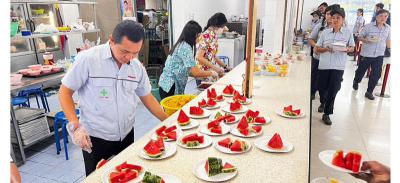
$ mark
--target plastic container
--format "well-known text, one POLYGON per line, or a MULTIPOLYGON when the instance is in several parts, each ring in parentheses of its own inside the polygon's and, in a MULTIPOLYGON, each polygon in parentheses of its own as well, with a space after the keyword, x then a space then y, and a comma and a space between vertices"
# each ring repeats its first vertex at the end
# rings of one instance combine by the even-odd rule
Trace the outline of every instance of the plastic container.
POLYGON ((163 99, 160 103, 164 109, 164 110, 169 116, 171 115, 180 109, 189 102, 197 96, 194 95, 175 95, 163 99))
POLYGON ((22 30, 21 32, 22 36, 30 36, 31 34, 32 33, 28 30, 22 30))
POLYGON ((11 37, 17 36, 16 35, 18 31, 19 23, 19 22, 11 22, 10 29, 10 33, 11 37))

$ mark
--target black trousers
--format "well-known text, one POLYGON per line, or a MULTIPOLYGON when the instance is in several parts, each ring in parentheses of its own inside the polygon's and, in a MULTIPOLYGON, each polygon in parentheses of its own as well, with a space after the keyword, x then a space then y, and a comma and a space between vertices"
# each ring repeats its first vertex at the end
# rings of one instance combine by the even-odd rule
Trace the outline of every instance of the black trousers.
POLYGON ((173 85, 169 91, 164 91, 160 86, 159 91, 159 92, 161 100, 164 100, 162 99, 166 98, 170 96, 173 96, 175 93, 175 84, 173 84, 173 85))
POLYGON ((324 112, 324 113, 328 115, 333 114, 334 104, 335 99, 337 94, 341 87, 341 83, 343 79, 344 70, 319 70, 319 77, 318 88, 320 96, 320 102, 325 105, 324 112))
POLYGON ((367 92, 368 92, 372 93, 378 82, 381 76, 383 61, 383 56, 373 58, 369 57, 362 57, 359 65, 356 71, 355 72, 355 77, 353 82, 358 84, 359 83, 360 83, 363 77, 370 66, 371 66, 371 72, 369 77, 368 86, 367 92))
POLYGON ((318 70, 319 60, 312 57, 311 68, 311 95, 315 95, 318 89, 318 70))
POLYGON ((134 143, 134 129, 132 129, 125 138, 121 141, 109 141, 99 138, 90 136, 93 147, 92 148, 92 152, 90 153, 87 152, 82 150, 84 159, 86 176, 93 172, 96 168, 97 163, 102 159, 107 159, 112 156, 116 155, 122 151, 130 145, 134 143))

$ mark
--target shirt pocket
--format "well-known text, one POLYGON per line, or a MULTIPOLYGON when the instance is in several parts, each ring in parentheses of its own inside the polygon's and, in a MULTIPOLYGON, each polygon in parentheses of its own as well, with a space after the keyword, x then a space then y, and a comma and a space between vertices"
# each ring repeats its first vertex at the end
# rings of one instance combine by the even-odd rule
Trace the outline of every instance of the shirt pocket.
POLYGON ((102 110, 103 109, 109 107, 110 107, 110 105, 114 99, 115 88, 114 87, 114 80, 110 79, 95 79, 93 80, 94 90, 94 95, 96 98, 98 109, 102 110))
POLYGON ((123 88, 125 93, 130 94, 134 94, 135 91, 138 86, 138 81, 128 80, 123 80, 122 82, 123 88))

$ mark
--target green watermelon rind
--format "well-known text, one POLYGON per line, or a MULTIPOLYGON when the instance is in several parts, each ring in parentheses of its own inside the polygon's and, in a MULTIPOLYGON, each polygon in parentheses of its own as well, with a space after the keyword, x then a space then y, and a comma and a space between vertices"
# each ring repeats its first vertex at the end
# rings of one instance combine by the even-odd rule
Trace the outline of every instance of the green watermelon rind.
POLYGON ((218 158, 210 157, 209 157, 207 161, 208 161, 209 169, 209 171, 207 173, 209 177, 217 175, 221 173, 222 173, 222 160, 218 158))
POLYGON ((149 173, 151 172, 146 171, 143 178, 142 183, 160 183, 162 182, 162 178, 160 176, 153 174, 149 173))

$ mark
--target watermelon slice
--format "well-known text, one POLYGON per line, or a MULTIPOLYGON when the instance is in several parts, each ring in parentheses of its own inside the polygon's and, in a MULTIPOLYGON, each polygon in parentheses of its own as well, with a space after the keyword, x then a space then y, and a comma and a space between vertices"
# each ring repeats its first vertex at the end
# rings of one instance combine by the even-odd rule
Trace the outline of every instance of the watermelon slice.
POLYGON ((122 183, 129 182, 129 181, 134 179, 138 177, 138 172, 136 171, 130 171, 126 173, 123 179, 122 177, 119 181, 120 182, 122 183))
POLYGON ((254 118, 258 117, 258 116, 260 112, 258 111, 256 111, 248 110, 245 115, 247 118, 250 117, 254 118))
POLYGON ((209 98, 206 104, 208 107, 212 107, 216 106, 217 102, 216 104, 216 101, 211 98, 209 98))
POLYGON ((120 182, 121 179, 124 178, 126 173, 124 172, 111 172, 109 176, 109 179, 110 183, 116 183, 120 182))
POLYGON ((293 112, 295 116, 299 116, 301 112, 301 110, 299 109, 291 111, 293 112))
POLYGON ((184 126, 188 125, 189 123, 190 125, 190 118, 185 114, 186 113, 182 110, 181 109, 177 120, 179 125, 184 126))
POLYGON ((206 107, 207 106, 207 102, 203 99, 199 102, 198 101, 198 106, 201 107, 206 107))
POLYGON ((192 115, 201 116, 204 112, 204 110, 199 107, 193 106, 191 106, 190 109, 190 114, 192 115))
POLYGON ((204 136, 198 136, 197 140, 200 144, 204 143, 204 136))
POLYGON ((243 116, 240 121, 238 125, 237 124, 237 129, 246 129, 250 126, 249 125, 245 116, 243 116))
POLYGON ((198 134, 197 133, 193 133, 193 134, 186 135, 186 136, 182 138, 183 145, 184 144, 185 144, 190 141, 194 141, 197 140, 198 136, 198 134))
POLYGON ((222 127, 221 126, 217 126, 212 128, 211 127, 210 132, 218 134, 222 134, 222 127))
POLYGON ((207 128, 209 129, 219 126, 220 122, 219 120, 216 120, 212 121, 207 124, 207 128))
POLYGON ((234 92, 233 101, 236 101, 242 104, 246 103, 246 99, 247 101, 246 97, 245 97, 241 95, 240 94, 239 92, 235 91, 234 92))
POLYGON ((242 105, 238 102, 237 101, 230 104, 230 111, 232 112, 239 111, 242 107, 242 105))
POLYGON ((157 158, 161 156, 162 154, 162 152, 159 146, 157 146, 156 142, 153 140, 151 140, 145 145, 144 150, 147 155, 152 158, 157 158))
POLYGON ((244 141, 236 140, 235 140, 230 147, 230 150, 236 152, 241 152, 247 149, 247 146, 244 141))
POLYGON ((360 153, 356 152, 354 152, 352 166, 352 171, 356 173, 358 173, 360 169, 361 162, 362 156, 360 153))
POLYGON ((163 126, 159 128, 156 130, 156 134, 159 135, 163 133, 167 128, 164 124, 163 126))
POLYGON ((115 167, 115 171, 116 170, 119 172, 126 170, 126 169, 135 170, 139 172, 143 171, 142 170, 142 167, 138 165, 130 164, 129 165, 126 161, 124 162, 119 165, 115 167))
POLYGON ((231 139, 228 137, 218 142, 218 146, 219 145, 226 148, 230 148, 231 143, 231 139))
POLYGON ((352 170, 353 166, 353 162, 354 154, 353 152, 348 152, 345 157, 344 160, 345 164, 345 168, 349 170, 352 170))
POLYGON ((218 95, 220 96, 217 96, 215 100, 217 101, 221 101, 225 99, 224 98, 223 95, 218 95))
POLYGON ((235 116, 231 115, 232 114, 228 114, 224 116, 224 121, 228 123, 232 122, 236 120, 235 116))
POLYGON ((255 123, 264 124, 266 123, 266 119, 263 117, 256 117, 254 121, 255 123))
POLYGON ((290 106, 284 107, 284 112, 292 112, 292 105, 288 105, 290 106))
POLYGON ((97 169, 98 169, 103 166, 103 165, 107 163, 107 160, 102 159, 97 163, 96 168, 97 169))
POLYGON ((248 136, 249 134, 249 129, 245 128, 247 129, 238 129, 240 133, 244 135, 244 136, 248 136))
POLYGON ((207 89, 207 98, 212 98, 213 99, 217 98, 216 90, 213 88, 211 89, 207 89))
POLYGON ((178 128, 176 127, 178 126, 174 125, 170 127, 166 129, 165 129, 164 133, 168 134, 169 133, 176 130, 178 128))
POLYGON ((273 137, 269 140, 268 144, 268 148, 269 147, 273 149, 282 149, 283 147, 283 143, 281 138, 279 134, 277 133, 275 133, 273 137))
POLYGON ((258 133, 257 134, 261 132, 262 128, 261 126, 252 126, 251 129, 254 133, 258 133))
POLYGON ((198 146, 200 144, 204 143, 204 136, 198 136, 198 134, 196 133, 192 134, 190 134, 182 138, 182 140, 181 140, 183 144, 187 145, 189 147, 198 146))
POLYGON ((165 149, 165 147, 163 139, 159 137, 155 142, 156 146, 161 150, 159 151, 164 151, 165 149))
POLYGON ((232 95, 235 90, 234 89, 232 85, 230 84, 224 88, 223 93, 228 95, 232 95))
POLYGON ((177 135, 176 131, 171 131, 173 132, 169 132, 166 136, 170 139, 176 141, 177 137, 177 135))
POLYGON ((222 164, 222 160, 218 158, 213 157, 209 157, 206 162, 205 164, 205 168, 206 172, 209 177, 214 176, 218 174, 222 173, 222 168, 223 168, 222 164))
MULTIPOLYGON (((343 155, 343 151, 341 150, 338 151, 337 150, 333 157, 332 162, 332 164, 339 167, 346 168, 344 159, 343 155)), ((354 160, 354 157, 353 158, 354 160)))
POLYGON ((223 167, 222 169, 222 173, 228 173, 235 172, 236 171, 236 167, 235 167, 232 165, 226 162, 223 167))

